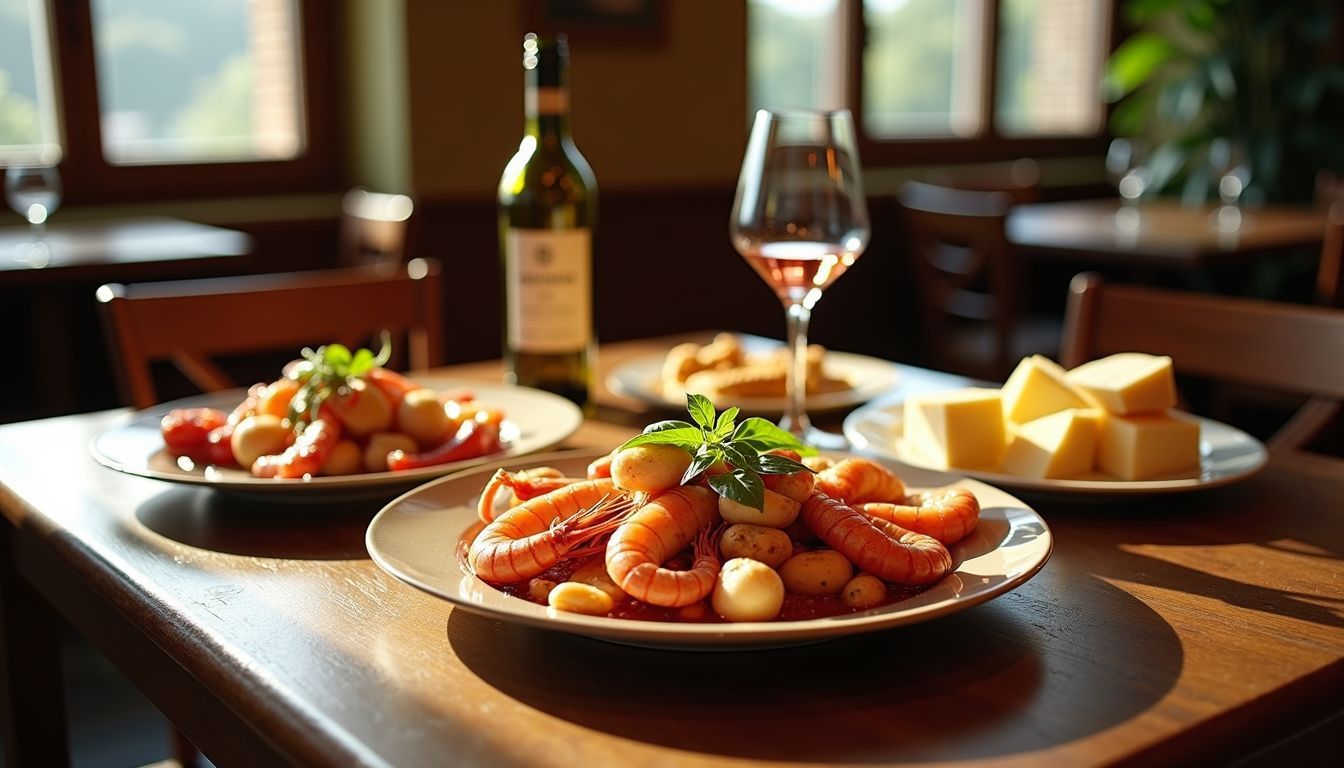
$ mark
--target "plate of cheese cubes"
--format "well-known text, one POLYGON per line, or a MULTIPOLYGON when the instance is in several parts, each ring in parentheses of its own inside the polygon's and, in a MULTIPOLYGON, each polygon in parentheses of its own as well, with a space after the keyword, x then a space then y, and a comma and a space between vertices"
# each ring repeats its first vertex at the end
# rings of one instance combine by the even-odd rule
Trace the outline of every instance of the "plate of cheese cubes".
POLYGON ((845 434, 855 449, 923 468, 958 471, 987 482, 1015 489, 1088 494, 1164 493, 1202 489, 1240 481, 1258 472, 1267 463, 1267 450, 1257 439, 1233 427, 1178 410, 1171 357, 1121 352, 1067 370, 1039 354, 1022 360, 1001 388, 978 387, 906 394, 901 398, 881 400, 852 412, 844 424, 845 434))

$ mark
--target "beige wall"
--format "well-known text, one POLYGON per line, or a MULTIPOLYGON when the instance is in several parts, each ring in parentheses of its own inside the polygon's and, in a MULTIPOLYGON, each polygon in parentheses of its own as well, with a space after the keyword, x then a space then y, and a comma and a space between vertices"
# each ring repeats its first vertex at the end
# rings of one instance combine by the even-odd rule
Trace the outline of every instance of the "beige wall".
MULTIPOLYGON (((735 0, 668 0, 666 41, 659 47, 605 48, 572 40, 571 73, 574 138, 606 192, 715 187, 732 188, 746 137, 746 3, 735 0)), ((409 72, 410 156, 412 186, 419 197, 438 199, 491 199, 502 168, 518 144, 522 129, 522 92, 521 41, 524 31, 519 1, 409 0, 406 9, 409 72)))

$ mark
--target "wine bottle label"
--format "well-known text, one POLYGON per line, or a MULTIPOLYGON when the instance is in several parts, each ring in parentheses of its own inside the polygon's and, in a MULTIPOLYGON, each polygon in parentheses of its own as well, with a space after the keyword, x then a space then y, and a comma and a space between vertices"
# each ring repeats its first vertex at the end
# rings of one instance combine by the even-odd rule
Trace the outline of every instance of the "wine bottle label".
POLYGON ((527 115, 563 115, 569 111, 569 101, 567 89, 553 87, 526 87, 525 92, 525 109, 527 115))
POLYGON ((509 228, 505 241, 506 314, 508 323, 508 343, 513 350, 531 353, 571 352, 585 348, 589 344, 592 330, 591 251, 591 232, 587 229, 558 230, 509 228))

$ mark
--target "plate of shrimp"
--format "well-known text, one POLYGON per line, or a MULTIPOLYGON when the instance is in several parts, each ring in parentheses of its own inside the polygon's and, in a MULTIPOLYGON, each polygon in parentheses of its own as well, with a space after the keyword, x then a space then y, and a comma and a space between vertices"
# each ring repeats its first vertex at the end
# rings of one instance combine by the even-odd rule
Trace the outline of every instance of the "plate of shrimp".
POLYGON ((724 484, 695 479, 681 484, 685 463, 663 464, 667 446, 645 445, 614 452, 573 451, 509 460, 462 471, 417 488, 386 505, 369 525, 365 542, 374 562, 394 577, 468 611, 511 622, 638 646, 675 649, 725 650, 809 643, 920 622, 962 611, 1021 586, 1044 566, 1053 547, 1050 529, 1034 509, 1000 489, 969 478, 911 468, 845 454, 800 458, 807 470, 765 476, 765 495, 759 509, 715 493, 724 484))

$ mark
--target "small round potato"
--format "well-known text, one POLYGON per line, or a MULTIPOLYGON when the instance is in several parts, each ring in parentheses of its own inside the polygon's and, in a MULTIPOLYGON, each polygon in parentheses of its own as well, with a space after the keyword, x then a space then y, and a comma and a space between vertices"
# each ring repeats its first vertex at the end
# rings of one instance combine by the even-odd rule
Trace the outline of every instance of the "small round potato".
POLYGON ((800 471, 795 473, 783 475, 763 475, 762 479, 767 489, 778 493, 801 504, 806 501, 813 491, 816 476, 811 471, 800 471))
POLYGON ((724 559, 739 558, 747 558, 759 561, 772 568, 777 568, 793 554, 793 545, 788 535, 779 529, 749 524, 736 524, 729 527, 719 539, 719 549, 724 559))
POLYGON ((691 463, 692 457, 687 451, 672 445, 644 444, 621 451, 614 456, 611 466, 611 476, 619 488, 634 492, 657 493, 679 485, 682 476, 691 463))
POLYGON ((871 574, 861 573, 845 584, 841 592, 843 602, 850 607, 859 608, 869 608, 880 604, 887 596, 887 586, 879 579, 871 574))
POLYGON ((363 471, 364 467, 362 450, 358 444, 352 440, 342 439, 335 444, 321 467, 321 474, 330 476, 355 474, 363 471))
POLYGON ((444 404, 434 390, 421 388, 406 393, 397 409, 396 423, 399 431, 409 435, 426 448, 441 444, 448 435, 453 423, 446 412, 444 404))
POLYGON ((827 595, 840 593, 853 576, 853 566, 841 553, 827 549, 821 549, 797 554, 788 559, 780 568, 779 572, 784 584, 789 592, 808 595, 827 595))
POLYGON ((758 561, 745 558, 734 558, 723 564, 711 600, 714 610, 721 616, 730 621, 767 621, 777 616, 782 606, 785 590, 779 574, 768 566, 758 561))
POLYGON ((250 468, 259 456, 279 454, 287 448, 292 438, 292 428, 289 422, 273 415, 265 414, 257 414, 243 419, 235 426, 230 439, 230 447, 236 460, 241 467, 250 468))
POLYGON ((291 379, 283 378, 266 385, 262 390, 257 400, 256 413, 267 414, 282 418, 288 415, 291 401, 300 388, 299 382, 291 379))
POLYGON ((571 581, 586 584, 602 590, 608 594, 614 602, 623 602, 628 596, 614 581, 608 573, 604 557, 598 556, 592 558, 575 570, 570 577, 571 581))
POLYGON ((756 509, 732 500, 724 496, 720 496, 718 505, 720 514, 724 520, 730 523, 744 523, 774 528, 786 528, 797 518, 801 508, 800 503, 786 496, 767 489, 764 493, 764 502, 763 509, 756 509))
POLYGON ((390 403, 381 390, 362 379, 354 379, 349 382, 348 389, 326 401, 341 420, 347 433, 356 436, 363 436, 388 430, 392 423, 394 414, 390 403))
POLYGON ((610 595, 597 587, 576 582, 565 582, 555 586, 547 596, 548 604, 557 610, 590 615, 605 615, 613 609, 614 603, 610 595))
POLYGON ((381 432, 370 435, 363 454, 364 469, 369 472, 382 472, 388 470, 387 459, 389 452, 400 450, 409 453, 416 453, 419 449, 415 440, 407 435, 395 432, 381 432))

